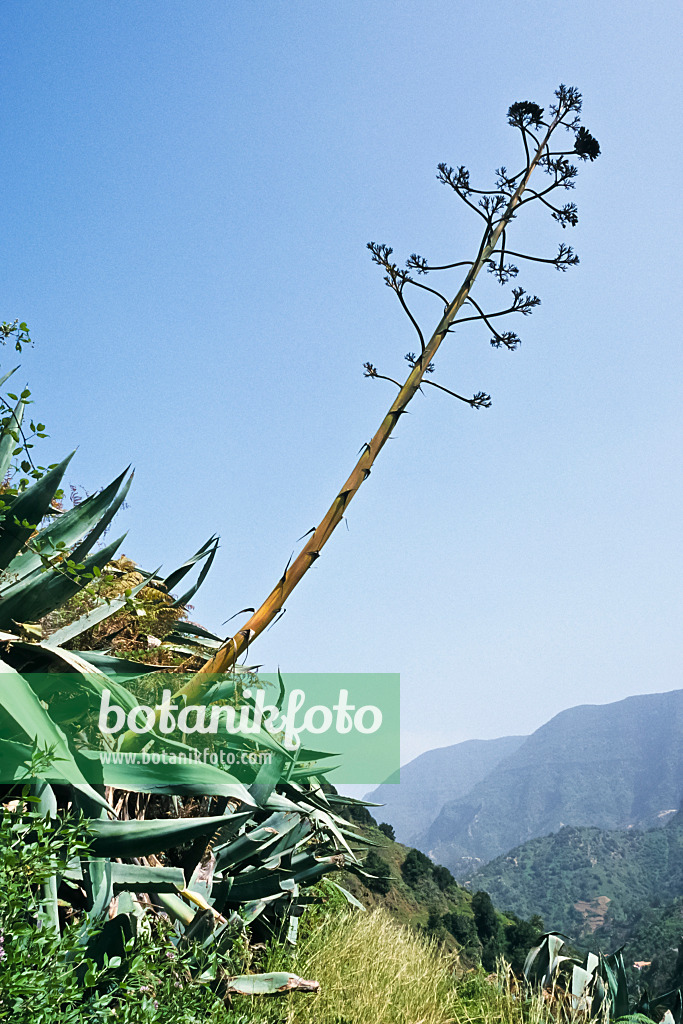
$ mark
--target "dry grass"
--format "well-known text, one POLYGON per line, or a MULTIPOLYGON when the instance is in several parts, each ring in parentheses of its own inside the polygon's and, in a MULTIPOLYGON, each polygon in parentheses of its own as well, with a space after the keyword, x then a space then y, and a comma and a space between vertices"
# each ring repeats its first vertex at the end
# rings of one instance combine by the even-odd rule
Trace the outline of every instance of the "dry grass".
POLYGON ((292 954, 286 955, 275 949, 264 970, 289 970, 320 983, 319 994, 292 993, 288 996, 237 1001, 234 1009, 249 1010, 248 1019, 256 1024, 430 1024, 553 1024, 556 1019, 540 995, 530 998, 518 989, 516 981, 504 966, 488 979, 482 972, 461 972, 456 956, 444 954, 439 946, 406 927, 398 925, 385 911, 377 910, 370 913, 343 914, 320 924, 292 954))

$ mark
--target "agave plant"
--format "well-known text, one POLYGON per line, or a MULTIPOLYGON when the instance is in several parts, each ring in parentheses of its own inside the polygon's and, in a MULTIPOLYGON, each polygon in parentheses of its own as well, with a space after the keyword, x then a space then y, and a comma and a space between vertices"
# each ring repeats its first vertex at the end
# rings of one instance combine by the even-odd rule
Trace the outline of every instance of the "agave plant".
MULTIPOLYGON (((107 760, 90 743, 87 728, 74 735, 73 723, 83 722, 107 690, 127 713, 140 702, 130 686, 172 669, 114 656, 110 650, 77 650, 79 638, 126 607, 146 587, 160 587, 168 604, 181 609, 192 597, 208 572, 218 544, 214 536, 178 569, 165 576, 144 572, 140 583, 124 595, 90 601, 84 614, 43 638, 39 626, 86 587, 111 577, 107 570, 124 537, 98 545, 127 494, 132 479, 128 471, 69 511, 51 515, 70 456, 21 492, 7 495, 0 523, 0 774, 6 786, 30 782, 41 815, 84 814, 91 838, 89 856, 75 859, 43 886, 44 914, 53 929, 60 931, 60 898, 86 906, 82 934, 84 956, 100 964, 106 956, 123 955, 125 944, 152 905, 172 918, 179 941, 199 940, 218 949, 233 941, 234 928, 261 919, 295 940, 299 915, 310 898, 303 892, 324 874, 349 863, 357 866, 355 831, 333 809, 335 797, 325 795, 319 782, 323 767, 309 751, 299 751, 296 756, 265 730, 248 740, 252 750, 270 755, 239 766, 239 776, 213 764, 185 757, 180 763, 154 763, 145 751, 107 760), (201 816, 130 817, 126 812, 130 794, 143 794, 157 801, 173 801, 176 811, 184 811, 189 800, 203 809, 201 816), (170 596, 195 566, 199 571, 197 581, 175 600, 170 596), (168 863, 166 852, 181 847, 181 865, 168 863)), ((179 618, 159 648, 204 662, 223 644, 220 637, 179 618)), ((229 980, 232 991, 279 991, 308 985, 292 975, 229 980)), ((239 672, 219 677, 202 698, 207 705, 235 698, 242 685, 239 672)), ((7 430, 0 438, 0 480, 6 476, 17 438, 7 430)), ((171 742, 159 735, 152 740, 159 750, 171 742)), ((22 402, 14 411, 14 423, 21 423, 22 402)))
POLYGON ((524 966, 524 976, 530 982, 552 991, 554 995, 564 994, 572 1014, 582 1013, 589 1018, 609 1016, 610 1020, 650 1022, 650 1013, 658 1006, 667 1007, 667 1024, 681 1024, 683 1017, 683 988, 674 989, 651 999, 646 991, 632 1004, 629 996, 628 983, 622 946, 611 955, 589 952, 582 958, 568 951, 564 936, 556 932, 549 932, 542 936, 541 942, 530 950, 524 966))

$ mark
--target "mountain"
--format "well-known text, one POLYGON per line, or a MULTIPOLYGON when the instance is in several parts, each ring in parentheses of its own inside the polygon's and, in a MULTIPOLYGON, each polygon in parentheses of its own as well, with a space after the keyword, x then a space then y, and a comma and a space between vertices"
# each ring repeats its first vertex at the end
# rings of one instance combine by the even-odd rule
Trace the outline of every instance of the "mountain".
POLYGON ((463 796, 488 775, 502 760, 520 747, 527 737, 513 736, 492 740, 472 740, 428 751, 401 768, 399 784, 383 784, 367 795, 366 799, 385 805, 374 812, 379 819, 392 825, 400 842, 410 844, 432 824, 446 802, 463 796))
POLYGON ((646 828, 665 825, 678 811, 683 793, 683 689, 664 693, 631 697, 613 704, 579 706, 562 712, 531 735, 516 750, 500 760, 490 772, 467 792, 445 803, 432 823, 413 843, 460 878, 469 877, 477 867, 529 840, 556 832, 567 824, 611 829, 646 828))
POLYGON ((683 984, 683 821, 673 820, 665 827, 641 832, 635 829, 614 831, 566 826, 557 833, 532 840, 487 864, 474 875, 468 884, 471 889, 486 889, 498 907, 525 917, 533 910, 543 917, 546 929, 559 930, 593 951, 610 952, 623 945, 631 980, 647 986, 650 991, 662 991, 683 984), (635 973, 631 966, 637 961, 645 966, 635 973))
POLYGON ((474 874, 467 884, 470 889, 485 889, 499 908, 527 917, 535 912, 542 916, 548 929, 558 930, 580 940, 594 933, 619 943, 642 906, 655 907, 683 895, 683 825, 672 823, 665 827, 648 830, 605 830, 589 827, 566 826, 554 834, 534 839, 493 860, 474 874))

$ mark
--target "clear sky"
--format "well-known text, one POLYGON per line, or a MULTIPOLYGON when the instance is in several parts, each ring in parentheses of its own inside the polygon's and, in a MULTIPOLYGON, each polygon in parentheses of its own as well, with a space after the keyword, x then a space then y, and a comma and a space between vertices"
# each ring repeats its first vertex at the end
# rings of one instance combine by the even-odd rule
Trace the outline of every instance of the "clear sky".
POLYGON ((121 526, 129 529, 124 552, 146 567, 177 565, 216 530, 223 543, 193 615, 215 630, 236 610, 260 603, 280 575, 299 537, 319 520, 394 396, 391 385, 362 378, 366 359, 391 376, 405 373, 404 352, 415 347, 412 330, 364 249, 368 240, 390 243, 402 260, 414 250, 438 263, 471 257, 475 218, 435 180, 436 163, 466 164, 478 180, 519 160, 518 137, 504 117, 512 101, 531 99, 546 107, 560 81, 584 93, 583 121, 601 142, 603 157, 581 168, 575 195, 581 222, 573 231, 533 217, 516 237, 551 255, 560 240, 576 246, 582 265, 566 275, 538 266, 519 280, 544 300, 535 316, 510 325, 524 340, 518 352, 494 351, 478 325, 453 337, 437 364, 440 383, 465 393, 491 392, 493 408, 475 412, 435 391, 415 400, 333 539, 291 599, 285 617, 252 648, 255 661, 292 671, 401 671, 404 760, 437 745, 531 731, 565 707, 681 687, 680 269, 678 265, 682 11, 672 0, 478 0, 378 0, 27 2, 2 3, 2 317, 28 320, 36 343, 21 368, 51 434, 42 456, 52 462, 78 445, 69 482, 94 491, 132 462, 137 474, 121 526))

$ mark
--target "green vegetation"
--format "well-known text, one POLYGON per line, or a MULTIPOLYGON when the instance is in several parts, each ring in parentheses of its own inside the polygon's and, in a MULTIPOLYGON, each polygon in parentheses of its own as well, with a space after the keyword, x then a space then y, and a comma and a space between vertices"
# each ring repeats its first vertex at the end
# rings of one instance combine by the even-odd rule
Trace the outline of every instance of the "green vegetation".
POLYGON ((2 932, 0 963, 0 1019, 19 1024, 101 1024, 108 1022, 175 1024, 212 1024, 243 1024, 246 1017, 226 1011, 222 998, 208 986, 192 980, 199 964, 203 973, 239 973, 244 963, 238 935, 229 955, 203 951, 198 943, 179 949, 173 932, 150 911, 136 919, 136 930, 127 936, 118 955, 113 953, 101 959, 83 954, 86 941, 98 934, 96 923, 84 928, 73 915, 60 935, 52 927, 41 897, 41 888, 49 884, 56 871, 64 871, 71 858, 86 854, 90 835, 84 821, 66 820, 51 824, 36 811, 4 811, 0 820, 0 917, 2 932))
POLYGON ((289 951, 274 946, 265 965, 271 969, 290 969, 305 977, 315 977, 320 983, 320 993, 314 997, 288 996, 286 1005, 260 999, 251 1002, 251 1020, 270 1024, 453 1024, 538 1024, 547 1019, 540 994, 525 993, 523 999, 512 975, 503 966, 491 977, 480 969, 465 969, 455 955, 445 955, 439 944, 394 921, 385 910, 378 909, 368 913, 324 918, 304 936, 296 949, 289 951))
MULTIPOLYGON (((27 391, 6 416, 0 440, 0 480, 5 480, 0 514, 0 760, 3 776, 2 799, 15 802, 1 846, 13 907, 24 917, 25 959, 46 944, 46 956, 70 964, 74 1019, 85 1013, 91 990, 113 967, 126 976, 135 969, 135 938, 154 908, 173 921, 173 932, 164 931, 193 983, 218 981, 224 994, 247 989, 278 990, 281 978, 242 976, 226 966, 246 925, 294 942, 301 909, 311 900, 301 892, 331 870, 360 865, 356 852, 365 845, 317 784, 320 767, 304 750, 292 753, 262 727, 247 738, 230 738, 233 750, 253 754, 231 771, 203 759, 186 732, 181 748, 161 731, 148 735, 145 754, 131 752, 124 761, 98 756, 120 751, 115 737, 97 727, 100 699, 111 696, 127 721, 146 691, 153 705, 178 671, 177 655, 199 669, 221 645, 222 639, 185 620, 185 607, 209 570, 218 542, 214 536, 172 574, 138 573, 130 560, 113 558, 123 538, 100 544, 126 495, 132 478, 124 472, 108 486, 65 510, 60 506, 61 483, 70 459, 15 480, 25 466, 11 462, 32 446, 21 430, 27 391), (13 874, 26 874, 33 900, 19 900, 13 874), (176 598, 172 593, 193 569, 198 569, 197 581, 176 598), (100 646, 112 619, 120 645, 100 646), (42 841, 66 844, 67 854, 53 857, 42 841), (70 842, 75 822, 88 840, 70 842), (153 639, 154 664, 148 664, 148 639, 153 639), (139 619, 161 637, 140 632, 139 619)), ((249 670, 223 674, 201 698, 206 708, 242 701, 249 670)), ((26 997, 9 993, 15 1017, 29 1007, 33 979, 25 982, 26 997)), ((2 921, 8 925, 19 926, 8 907, 2 921)), ((290 988, 299 980, 285 977, 290 988)))
POLYGON ((524 976, 543 990, 551 992, 551 1002, 558 1008, 591 1018, 607 1018, 621 1021, 637 1019, 659 1021, 665 1018, 673 1024, 680 1024, 683 1017, 683 988, 678 987, 654 997, 645 990, 640 993, 635 1001, 631 1000, 622 949, 610 955, 589 952, 583 957, 575 955, 566 947, 564 937, 552 932, 543 936, 541 943, 531 950, 524 967, 524 976))
POLYGON ((683 920, 670 910, 671 926, 659 936, 652 917, 664 921, 664 905, 683 896, 683 825, 672 822, 665 827, 646 831, 567 827, 552 835, 532 840, 493 861, 474 876, 472 883, 487 890, 499 907, 508 908, 525 917, 537 911, 551 928, 574 935, 584 943, 593 940, 608 949, 625 943, 630 961, 650 961, 670 947, 677 947, 683 928, 683 920))
MULTIPOLYGON (((212 536, 185 564, 163 577, 115 557, 123 538, 104 540, 132 482, 126 471, 102 490, 64 510, 61 486, 71 456, 48 468, 34 465, 31 438, 44 436, 44 424, 22 425, 29 391, 4 401, 0 445, 0 671, 0 752, 4 773, 0 870, 4 876, 2 1013, 18 1022, 190 1021, 293 1020, 339 1023, 537 1020, 539 1004, 515 991, 509 971, 483 982, 479 969, 460 987, 455 932, 468 935, 465 950, 489 969, 524 933, 523 922, 497 914, 484 891, 472 897, 421 852, 397 847, 358 802, 343 800, 324 786, 326 762, 311 750, 291 750, 261 727, 233 742, 232 750, 254 754, 231 772, 202 758, 195 731, 183 725, 182 743, 173 743, 162 724, 164 703, 187 701, 208 709, 248 705, 250 672, 236 661, 275 617, 332 534, 415 393, 429 383, 475 409, 490 407, 491 397, 482 391, 467 399, 430 379, 433 358, 451 330, 469 320, 485 325, 494 348, 517 349, 518 334, 491 326, 490 317, 529 315, 541 300, 515 286, 508 307, 488 314, 470 297, 475 281, 484 269, 505 286, 520 270, 509 258, 547 263, 562 272, 579 261, 565 244, 552 259, 508 252, 508 231, 525 204, 540 200, 563 229, 578 222, 575 204, 552 205, 549 194, 573 187, 577 169, 569 159, 595 159, 600 145, 579 123, 581 96, 561 85, 546 119, 540 106, 525 101, 509 107, 508 122, 522 135, 521 169, 513 175, 501 166, 490 191, 473 190, 467 169, 439 165, 439 180, 485 221, 478 251, 449 300, 416 278, 462 266, 462 262, 433 267, 414 253, 401 270, 384 243, 368 247, 418 334, 421 352, 406 354, 410 372, 402 386, 365 363, 366 376, 398 384, 398 395, 332 505, 266 599, 234 637, 219 637, 186 619, 185 609, 211 566, 218 540, 212 536), (437 304, 437 324, 428 342, 405 301, 411 285, 437 304), (129 731, 116 739, 103 725, 99 732, 116 758, 100 758, 96 711, 105 695, 129 731), (354 885, 417 927, 409 929, 381 911, 349 917, 338 909, 342 898, 357 906, 354 885), (343 868, 350 887, 317 884, 326 874, 343 868), (149 698, 150 730, 139 728, 141 694, 149 698), (264 994, 316 992, 321 994, 264 1002, 264 994), (549 177, 541 194, 529 186, 537 168, 549 177), (175 597, 178 585, 195 569, 196 582, 175 597), (551 139, 568 137, 569 149, 551 150, 551 139), (302 942, 295 945, 303 916, 302 942)), ((13 338, 18 349, 31 341, 25 324, 3 324, 0 342, 13 338)))
POLYGON ((459 885, 447 869, 435 864, 419 851, 386 839, 367 809, 363 807, 348 809, 353 816, 362 817, 361 834, 368 844, 384 843, 366 855, 362 871, 340 876, 341 883, 366 907, 382 909, 401 925, 407 925, 441 944, 444 950, 459 953, 461 965, 475 966, 481 964, 489 971, 495 970, 497 959, 502 956, 520 973, 530 946, 537 942, 544 929, 543 923, 537 915, 526 921, 509 912, 503 914, 495 910, 487 894, 482 892, 474 895, 459 885))

